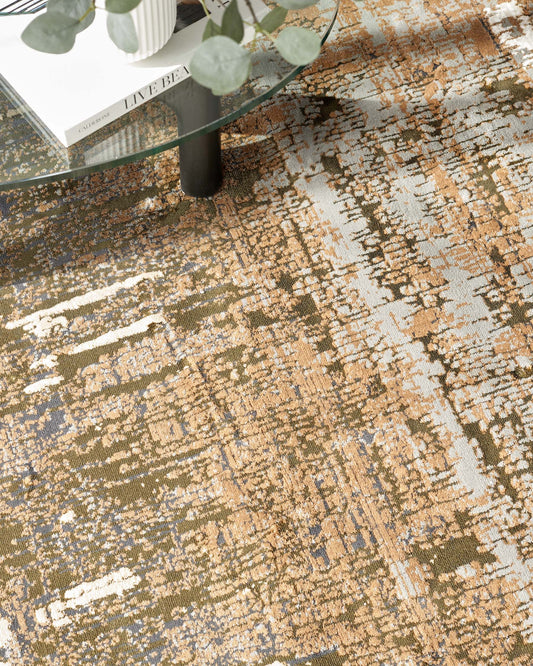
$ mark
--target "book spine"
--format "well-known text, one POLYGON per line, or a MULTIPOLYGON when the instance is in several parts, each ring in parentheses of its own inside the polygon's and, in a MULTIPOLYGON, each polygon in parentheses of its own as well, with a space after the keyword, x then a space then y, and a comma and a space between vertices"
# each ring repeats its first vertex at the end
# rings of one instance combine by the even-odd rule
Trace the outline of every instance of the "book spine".
POLYGON ((159 77, 149 84, 111 105, 97 114, 67 129, 60 138, 67 147, 72 145, 134 109, 184 80, 190 75, 188 68, 184 65, 180 65, 173 70, 159 77))

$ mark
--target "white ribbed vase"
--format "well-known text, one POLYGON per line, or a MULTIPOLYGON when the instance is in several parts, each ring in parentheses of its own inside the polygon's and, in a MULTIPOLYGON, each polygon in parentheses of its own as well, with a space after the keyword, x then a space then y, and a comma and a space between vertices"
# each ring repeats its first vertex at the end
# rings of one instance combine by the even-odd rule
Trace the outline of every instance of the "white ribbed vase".
POLYGON ((137 32, 139 48, 134 54, 127 54, 127 60, 131 62, 144 59, 160 50, 168 41, 173 33, 176 21, 177 0, 142 0, 136 8, 130 12, 137 32))

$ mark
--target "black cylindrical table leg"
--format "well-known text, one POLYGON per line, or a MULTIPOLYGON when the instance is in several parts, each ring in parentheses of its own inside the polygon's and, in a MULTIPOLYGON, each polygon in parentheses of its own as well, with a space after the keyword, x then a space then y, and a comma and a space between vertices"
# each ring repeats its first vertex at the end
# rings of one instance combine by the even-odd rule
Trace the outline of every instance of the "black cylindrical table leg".
MULTIPOLYGON (((189 139, 179 146, 181 189, 185 194, 196 197, 209 197, 215 194, 221 186, 222 180, 222 168, 220 134, 218 129, 189 139)), ((220 98, 212 94, 211 91, 189 78, 170 90, 163 98, 166 103, 173 108, 177 116, 179 134, 183 135, 201 130, 205 126, 220 117, 220 98)))
POLYGON ((179 146, 180 172, 181 189, 185 194, 196 197, 209 197, 215 194, 221 186, 222 180, 221 146, 220 141, 220 132, 217 130, 190 140, 179 146))

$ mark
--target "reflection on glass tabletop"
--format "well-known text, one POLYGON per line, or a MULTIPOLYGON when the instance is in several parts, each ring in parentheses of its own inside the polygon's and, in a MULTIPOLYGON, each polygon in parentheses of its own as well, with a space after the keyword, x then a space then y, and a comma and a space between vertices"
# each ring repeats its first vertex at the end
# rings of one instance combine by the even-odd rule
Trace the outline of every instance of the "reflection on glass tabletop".
MULTIPOLYGON (((57 140, 41 130, 31 118, 31 113, 21 101, 16 102, 0 76, 0 190, 25 185, 48 182, 65 177, 74 177, 133 161, 179 145, 185 141, 217 129, 237 118, 267 99, 290 82, 303 68, 288 64, 278 53, 267 38, 260 37, 252 48, 252 68, 249 80, 238 91, 220 98, 220 107, 215 117, 199 114, 196 125, 179 134, 176 113, 176 96, 182 95, 180 104, 187 104, 190 79, 147 102, 67 149, 57 140)), ((317 4, 301 11, 291 12, 285 25, 303 26, 315 30, 325 42, 337 14, 338 0, 320 0, 317 4)), ((264 4, 276 6, 267 0, 264 4)))

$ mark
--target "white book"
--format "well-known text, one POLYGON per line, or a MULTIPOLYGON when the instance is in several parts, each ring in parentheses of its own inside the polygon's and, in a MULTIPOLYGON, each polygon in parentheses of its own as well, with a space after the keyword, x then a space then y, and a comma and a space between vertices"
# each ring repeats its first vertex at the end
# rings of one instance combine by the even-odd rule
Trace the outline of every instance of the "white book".
MULTIPOLYGON (((20 36, 27 25, 36 15, 0 16, 0 74, 11 89, 27 105, 42 124, 65 146, 70 146, 180 82, 189 76, 188 64, 196 47, 200 44, 207 20, 207 16, 174 34, 160 51, 146 59, 136 62, 128 62, 124 54, 113 44, 107 33, 104 11, 97 10, 93 25, 78 35, 73 49, 65 54, 50 54, 39 52, 25 45, 20 36)), ((222 13, 229 0, 205 0, 213 20, 220 24, 222 13)), ((260 20, 269 11, 260 0, 254 0, 253 5, 257 16, 260 20)), ((239 6, 243 20, 250 20, 247 4, 239 1, 239 6)), ((244 42, 253 39, 253 30, 246 26, 244 42)))

